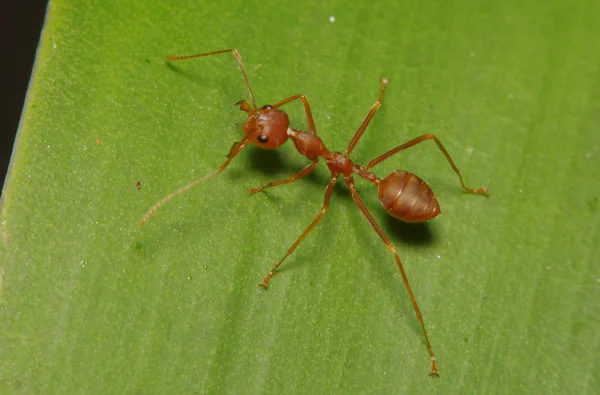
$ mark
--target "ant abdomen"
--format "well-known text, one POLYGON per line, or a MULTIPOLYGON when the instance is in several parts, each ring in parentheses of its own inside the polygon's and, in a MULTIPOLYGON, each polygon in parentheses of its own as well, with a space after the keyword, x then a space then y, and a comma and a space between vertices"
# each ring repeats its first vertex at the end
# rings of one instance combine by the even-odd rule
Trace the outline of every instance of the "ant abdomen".
POLYGON ((434 218, 441 213, 437 199, 428 184, 414 174, 404 171, 395 171, 390 174, 380 181, 378 188, 378 196, 382 205, 391 216, 406 222, 424 222, 434 218))

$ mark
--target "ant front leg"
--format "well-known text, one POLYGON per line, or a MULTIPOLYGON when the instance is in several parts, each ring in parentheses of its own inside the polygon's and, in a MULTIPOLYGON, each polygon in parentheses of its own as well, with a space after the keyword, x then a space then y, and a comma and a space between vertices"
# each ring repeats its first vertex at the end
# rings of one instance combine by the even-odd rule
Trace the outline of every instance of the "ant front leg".
POLYGON ((300 100, 303 104, 306 116, 309 129, 310 132, 316 135, 317 133, 316 128, 310 107, 308 100, 304 94, 299 94, 285 99, 273 105, 273 107, 278 108, 286 104, 295 100, 300 100))
POLYGON ((259 187, 254 188, 250 188, 248 191, 250 195, 252 195, 258 192, 267 188, 285 184, 291 183, 312 173, 314 169, 318 163, 318 160, 311 163, 304 168, 299 172, 292 176, 287 179, 283 180, 270 182, 269 184, 259 187))
POLYGON ((489 195, 488 189, 485 187, 478 188, 476 189, 467 187, 464 182, 461 174, 458 168, 455 164, 450 155, 436 136, 430 133, 428 133, 411 140, 399 146, 394 148, 374 159, 370 161, 363 169, 368 170, 399 152, 425 141, 430 140, 434 140, 440 150, 445 156, 453 169, 459 178, 463 189, 468 192, 474 194, 489 195))
POLYGON ((381 78, 381 87, 380 94, 378 98, 365 118, 359 128, 355 133, 349 144, 345 155, 349 157, 354 148, 362 136, 372 119, 379 109, 383 100, 385 92, 386 87, 389 82, 388 78, 381 78))

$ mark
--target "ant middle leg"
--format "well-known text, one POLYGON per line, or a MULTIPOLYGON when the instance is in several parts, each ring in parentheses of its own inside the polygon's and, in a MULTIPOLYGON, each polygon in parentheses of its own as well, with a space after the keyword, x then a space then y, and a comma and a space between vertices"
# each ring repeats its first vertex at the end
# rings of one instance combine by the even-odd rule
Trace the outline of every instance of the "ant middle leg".
POLYGON ((359 128, 355 133, 348 146, 345 156, 349 156, 358 142, 361 137, 369 124, 381 105, 384 97, 385 89, 389 81, 387 78, 381 78, 381 90, 380 94, 378 98, 365 118, 359 128))
POLYGON ((286 258, 293 253, 296 248, 307 236, 321 220, 327 212, 330 203, 332 192, 339 175, 332 173, 330 181, 326 187, 324 201, 323 205, 318 215, 289 249, 284 256, 266 275, 260 285, 266 289, 268 288, 269 282, 272 277, 276 272, 286 258))
POLYGON ((318 160, 316 160, 309 164, 304 168, 296 174, 291 176, 287 179, 283 180, 270 182, 270 183, 263 186, 248 189, 249 194, 252 195, 264 189, 280 185, 291 183, 299 179, 307 176, 311 174, 315 168, 318 163, 318 160))
POLYGON ((428 140, 434 140, 440 150, 445 156, 456 174, 458 175, 463 189, 468 192, 474 194, 489 195, 488 189, 485 187, 478 188, 476 189, 467 187, 464 182, 461 174, 458 168, 455 164, 450 155, 436 136, 430 133, 428 133, 411 140, 399 146, 394 148, 370 161, 367 165, 363 167, 365 170, 369 170, 376 165, 384 161, 401 151, 428 140))

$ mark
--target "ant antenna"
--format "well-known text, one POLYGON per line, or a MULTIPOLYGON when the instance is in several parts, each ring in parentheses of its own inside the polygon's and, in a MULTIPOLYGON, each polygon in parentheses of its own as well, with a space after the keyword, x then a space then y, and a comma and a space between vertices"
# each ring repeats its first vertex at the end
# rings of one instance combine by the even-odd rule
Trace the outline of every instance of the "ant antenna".
POLYGON ((216 55, 218 54, 230 52, 234 55, 239 65, 243 75, 248 91, 252 104, 255 110, 258 108, 255 101, 254 96, 251 89, 248 78, 243 65, 241 57, 237 49, 228 49, 224 50, 216 51, 206 53, 182 56, 167 56, 166 59, 170 61, 177 61, 197 58, 216 55))

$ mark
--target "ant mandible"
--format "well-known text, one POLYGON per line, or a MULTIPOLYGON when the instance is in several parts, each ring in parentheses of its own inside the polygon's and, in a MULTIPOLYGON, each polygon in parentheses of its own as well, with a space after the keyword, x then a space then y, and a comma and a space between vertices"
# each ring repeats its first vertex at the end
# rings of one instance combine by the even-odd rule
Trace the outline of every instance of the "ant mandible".
POLYGON ((169 56, 166 60, 177 61, 228 53, 234 54, 244 78, 252 106, 245 99, 235 103, 249 116, 243 125, 244 136, 241 141, 233 143, 225 161, 216 171, 201 178, 165 197, 150 208, 141 221, 143 227, 159 207, 176 196, 201 183, 221 173, 237 155, 249 145, 254 145, 266 149, 277 149, 290 138, 299 152, 312 162, 298 172, 285 180, 274 181, 264 186, 248 189, 251 195, 270 187, 291 183, 312 173, 321 157, 325 161, 331 173, 330 180, 325 189, 324 203, 317 216, 288 250, 281 260, 267 273, 260 285, 266 289, 272 277, 283 262, 307 236, 321 220, 327 212, 335 183, 342 176, 357 206, 393 255, 422 329, 431 362, 431 376, 439 376, 434 352, 430 343, 421 313, 399 256, 396 249, 369 212, 356 190, 353 177, 354 174, 377 186, 379 199, 382 205, 391 216, 406 222, 424 222, 434 218, 441 213, 437 199, 429 186, 417 176, 409 172, 398 170, 381 179, 369 170, 401 151, 428 140, 433 140, 446 158, 459 178, 463 189, 472 194, 488 195, 487 188, 472 189, 465 186, 461 173, 444 147, 435 135, 428 133, 400 145, 371 160, 366 166, 355 165, 349 157, 364 132, 381 105, 388 79, 382 77, 380 95, 351 140, 345 154, 330 151, 318 136, 308 100, 304 94, 294 95, 275 104, 257 107, 240 55, 235 48, 213 52, 184 56, 169 56), (302 131, 290 127, 288 115, 279 107, 296 100, 300 100, 304 106, 309 132, 302 131))

